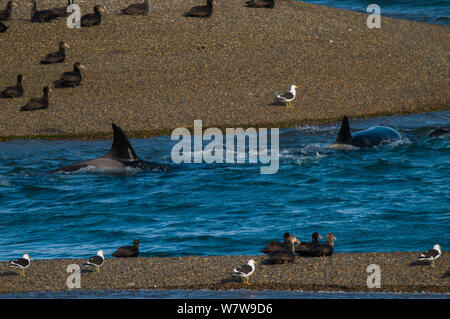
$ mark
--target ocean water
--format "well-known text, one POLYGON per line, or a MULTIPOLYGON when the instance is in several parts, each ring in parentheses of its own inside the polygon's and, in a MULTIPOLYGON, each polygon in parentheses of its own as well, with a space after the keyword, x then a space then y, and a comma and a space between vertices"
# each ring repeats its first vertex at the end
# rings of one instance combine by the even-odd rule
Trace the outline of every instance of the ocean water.
POLYGON ((361 12, 367 12, 367 6, 371 4, 376 4, 380 6, 382 15, 403 19, 436 24, 450 25, 450 1, 446 0, 379 0, 375 1, 371 0, 306 0, 305 2, 345 9, 361 12))
MULTIPOLYGON (((354 131, 385 124, 396 129, 404 136, 400 142, 367 149, 341 151, 330 149, 327 145, 335 140, 340 125, 309 126, 280 130, 280 169, 275 175, 260 175, 261 164, 184 164, 172 171, 158 172, 130 170, 120 173, 87 171, 70 174, 47 174, 49 170, 71 163, 107 154, 112 141, 66 141, 20 140, 0 143, 0 260, 10 260, 28 252, 33 259, 52 258, 86 258, 103 249, 107 258, 119 246, 131 244, 133 239, 140 239, 141 256, 232 255, 255 255, 271 240, 281 240, 283 233, 289 231, 302 240, 309 240, 312 233, 317 230, 323 236, 332 231, 337 238, 335 252, 418 251, 428 249, 438 242, 446 251, 450 242, 450 190, 450 137, 433 138, 426 135, 431 129, 450 124, 450 111, 423 114, 385 117, 359 121, 349 119, 354 131)), ((175 142, 168 135, 154 138, 130 140, 141 159, 171 164, 170 153, 175 142)))

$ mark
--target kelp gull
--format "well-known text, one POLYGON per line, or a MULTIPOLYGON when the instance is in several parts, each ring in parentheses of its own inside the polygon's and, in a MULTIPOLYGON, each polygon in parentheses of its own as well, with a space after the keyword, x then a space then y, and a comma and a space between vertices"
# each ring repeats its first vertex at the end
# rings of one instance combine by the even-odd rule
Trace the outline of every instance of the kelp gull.
POLYGON ((31 264, 31 259, 29 255, 28 254, 24 254, 23 257, 15 260, 10 261, 8 265, 11 267, 19 268, 20 270, 20 276, 26 277, 25 274, 25 269, 29 267, 31 264))
POLYGON ((255 264, 258 264, 252 259, 250 259, 247 264, 237 267, 233 270, 234 274, 236 274, 242 277, 245 284, 250 285, 248 277, 252 275, 255 270, 255 264))
POLYGON ((441 255, 441 249, 440 245, 437 244, 433 246, 433 248, 423 253, 419 256, 419 261, 430 261, 433 268, 434 266, 434 260, 438 259, 441 255))
POLYGON ((97 272, 101 271, 100 270, 100 267, 103 265, 104 261, 104 254, 102 250, 97 251, 97 255, 90 258, 89 259, 86 263, 85 266, 93 266, 95 267, 97 272))

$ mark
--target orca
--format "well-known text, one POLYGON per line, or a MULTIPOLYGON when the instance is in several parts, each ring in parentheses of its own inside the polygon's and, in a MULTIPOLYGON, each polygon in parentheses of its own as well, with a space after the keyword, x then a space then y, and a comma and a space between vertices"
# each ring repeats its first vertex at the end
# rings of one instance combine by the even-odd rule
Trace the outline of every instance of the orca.
POLYGON ((428 136, 433 137, 449 136, 450 134, 450 132, 449 127, 440 127, 436 129, 435 129, 428 133, 428 136))
POLYGON ((160 164, 144 161, 139 158, 132 147, 127 137, 121 128, 113 123, 112 124, 114 135, 112 146, 109 152, 105 156, 72 164, 50 171, 50 173, 69 172, 74 172, 87 167, 92 167, 97 169, 112 170, 114 171, 126 169, 128 167, 146 170, 151 170, 166 171, 171 167, 168 165, 160 164))
POLYGON ((379 126, 372 127, 368 129, 356 132, 352 134, 349 123, 348 117, 344 116, 341 127, 339 133, 335 142, 330 145, 331 148, 343 148, 347 145, 360 148, 371 147, 378 145, 387 143, 401 139, 400 133, 393 129, 389 127, 379 126))

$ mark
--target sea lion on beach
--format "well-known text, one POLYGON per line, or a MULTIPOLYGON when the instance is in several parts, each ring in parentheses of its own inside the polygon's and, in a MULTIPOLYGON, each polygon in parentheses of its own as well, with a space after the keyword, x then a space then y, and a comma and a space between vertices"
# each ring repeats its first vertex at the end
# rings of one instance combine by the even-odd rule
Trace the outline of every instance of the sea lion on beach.
POLYGON ((378 126, 357 132, 352 134, 347 116, 344 116, 340 130, 337 138, 335 142, 329 146, 336 149, 345 148, 346 145, 357 147, 371 147, 402 139, 400 133, 390 127, 378 126))
POLYGON ((96 169, 101 169, 117 171, 123 170, 129 167, 139 169, 150 170, 167 171, 170 167, 167 165, 148 162, 140 159, 135 152, 130 143, 127 137, 120 127, 112 123, 114 134, 113 142, 110 150, 107 154, 101 157, 69 165, 50 171, 50 173, 65 172, 74 172, 83 168, 92 167, 96 169))

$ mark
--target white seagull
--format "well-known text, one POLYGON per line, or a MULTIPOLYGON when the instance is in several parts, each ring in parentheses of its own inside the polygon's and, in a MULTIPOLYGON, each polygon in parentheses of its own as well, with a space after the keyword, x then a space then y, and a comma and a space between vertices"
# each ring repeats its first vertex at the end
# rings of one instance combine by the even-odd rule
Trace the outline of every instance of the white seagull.
POLYGON ((419 261, 431 261, 431 264, 433 268, 434 266, 434 260, 438 259, 441 255, 441 249, 440 245, 437 244, 433 246, 433 248, 423 253, 419 256, 419 261))
POLYGON ((31 263, 31 259, 29 255, 28 254, 24 254, 23 257, 15 260, 10 261, 8 265, 11 267, 19 268, 20 270, 20 276, 26 277, 25 274, 25 269, 29 267, 31 263))
POLYGON ((243 278, 243 282, 247 284, 248 285, 250 285, 248 277, 252 275, 255 270, 255 264, 258 264, 252 259, 250 259, 247 264, 237 267, 233 270, 234 274, 236 274, 242 277, 243 278))
POLYGON ((90 258, 89 259, 86 263, 85 266, 92 266, 96 267, 96 271, 99 272, 100 270, 99 268, 103 265, 104 261, 104 254, 102 250, 97 251, 97 255, 90 258))
POLYGON ((299 88, 299 87, 295 85, 291 85, 290 90, 290 91, 281 94, 277 94, 276 92, 275 97, 276 99, 287 103, 286 105, 290 108, 292 108, 293 107, 291 102, 295 99, 296 95, 296 90, 294 89, 299 88))

